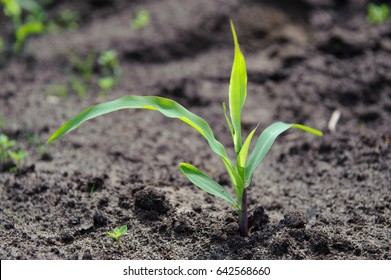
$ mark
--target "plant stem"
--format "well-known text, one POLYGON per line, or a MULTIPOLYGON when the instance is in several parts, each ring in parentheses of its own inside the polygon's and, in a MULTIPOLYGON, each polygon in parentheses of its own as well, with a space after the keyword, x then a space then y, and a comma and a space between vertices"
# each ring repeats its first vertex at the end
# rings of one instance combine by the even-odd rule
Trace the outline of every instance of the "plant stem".
POLYGON ((248 228, 248 221, 247 202, 247 188, 244 188, 243 194, 242 197, 242 209, 238 212, 239 216, 239 225, 240 235, 243 237, 247 237, 249 229, 248 228))

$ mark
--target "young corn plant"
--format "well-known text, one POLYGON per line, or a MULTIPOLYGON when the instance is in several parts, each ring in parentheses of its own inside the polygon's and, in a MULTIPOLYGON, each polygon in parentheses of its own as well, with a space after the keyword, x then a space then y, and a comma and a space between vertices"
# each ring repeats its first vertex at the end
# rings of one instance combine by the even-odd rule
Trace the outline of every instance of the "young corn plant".
POLYGON ((225 104, 223 103, 224 114, 232 137, 237 159, 233 162, 228 156, 225 148, 215 137, 213 131, 205 120, 192 113, 175 101, 165 98, 153 96, 125 96, 119 99, 90 107, 63 125, 49 137, 48 143, 60 138, 78 127, 87 120, 115 111, 125 109, 144 109, 155 110, 170 118, 177 118, 192 127, 206 139, 212 151, 220 157, 231 179, 236 195, 236 199, 222 186, 190 163, 179 163, 179 169, 190 181, 203 190, 230 203, 238 213, 239 219, 239 228, 241 236, 247 236, 249 231, 248 217, 247 190, 251 183, 254 172, 266 155, 278 135, 291 128, 299 129, 322 137, 322 132, 304 125, 276 122, 265 129, 259 137, 249 157, 248 156, 251 141, 257 128, 253 129, 243 143, 241 127, 241 116, 247 93, 247 79, 245 59, 240 49, 233 23, 231 25, 234 43, 234 58, 230 81, 229 94, 229 116, 225 104))

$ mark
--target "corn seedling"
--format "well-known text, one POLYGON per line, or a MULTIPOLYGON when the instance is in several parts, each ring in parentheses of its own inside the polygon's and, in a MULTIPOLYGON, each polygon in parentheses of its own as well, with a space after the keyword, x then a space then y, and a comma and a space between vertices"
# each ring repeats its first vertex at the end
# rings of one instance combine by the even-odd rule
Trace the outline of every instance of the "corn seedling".
POLYGON ((117 54, 114 50, 109 50, 104 52, 100 55, 98 59, 98 63, 100 66, 100 70, 102 77, 98 81, 98 85, 102 90, 101 95, 104 95, 118 83, 120 79, 122 74, 122 70, 120 66, 117 54))
POLYGON ((248 236, 247 188, 250 186, 255 170, 266 156, 277 136, 291 128, 299 129, 322 137, 322 132, 304 125, 276 122, 265 129, 259 137, 249 157, 250 143, 255 133, 257 128, 252 130, 245 141, 242 140, 241 123, 241 116, 247 93, 247 77, 245 60, 239 46, 233 23, 231 25, 234 43, 234 58, 230 81, 229 94, 229 116, 225 105, 223 102, 223 111, 232 137, 237 159, 233 162, 228 156, 225 147, 216 139, 212 130, 205 120, 192 113, 175 101, 165 98, 153 96, 126 96, 116 100, 96 105, 85 110, 62 126, 49 137, 48 143, 60 138, 78 127, 87 120, 115 111, 125 109, 145 109, 158 111, 169 118, 177 118, 192 127, 206 139, 212 151, 220 157, 231 179, 236 195, 236 199, 222 186, 194 166, 188 163, 179 163, 179 169, 190 181, 203 190, 230 203, 238 213, 239 219, 239 228, 242 236, 248 236))
POLYGON ((125 225, 124 225, 120 228, 115 227, 111 232, 107 232, 108 235, 112 237, 112 238, 116 240, 116 242, 120 243, 121 241, 121 237, 126 234, 127 230, 127 226, 125 225))
POLYGON ((95 52, 91 51, 84 57, 71 53, 69 57, 70 65, 66 68, 67 80, 66 84, 57 83, 50 85, 46 88, 46 95, 53 95, 59 97, 67 97, 69 91, 76 93, 80 97, 84 96, 93 88, 99 87, 101 90, 100 95, 106 95, 113 87, 117 85, 122 75, 122 71, 117 54, 114 50, 103 51, 98 57, 95 52))
POLYGON ((26 40, 28 36, 35 34, 39 34, 44 32, 45 27, 43 22, 46 17, 46 15, 41 6, 36 2, 32 0, 31 1, 13 0, 0 0, 0 2, 3 6, 3 12, 6 16, 11 18, 12 22, 12 26, 15 39, 15 42, 13 46, 14 53, 20 53, 23 49, 26 40))
POLYGON ((70 62, 71 70, 76 73, 76 75, 81 76, 85 81, 89 81, 92 79, 93 73, 94 64, 96 57, 96 53, 92 51, 91 50, 83 60, 83 58, 78 56, 77 54, 71 53, 69 58, 70 62))
POLYGON ((388 4, 385 4, 377 5, 373 3, 369 3, 368 5, 368 9, 367 22, 370 24, 379 24, 383 23, 388 20, 390 12, 390 8, 388 4))
POLYGON ((61 11, 56 15, 54 19, 50 20, 47 25, 47 28, 48 32, 55 33, 65 30, 71 31, 72 30, 77 30, 79 26, 78 22, 80 19, 80 15, 78 11, 75 11, 66 9, 61 11))

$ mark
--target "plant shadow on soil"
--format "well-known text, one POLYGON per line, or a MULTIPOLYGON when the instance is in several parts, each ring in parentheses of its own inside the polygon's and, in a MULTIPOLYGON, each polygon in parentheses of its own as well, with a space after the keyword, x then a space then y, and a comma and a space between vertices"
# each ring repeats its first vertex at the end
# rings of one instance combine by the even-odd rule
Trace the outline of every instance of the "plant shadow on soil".
POLYGON ((0 204, 1 259, 390 259, 391 173, 390 136, 391 106, 391 55, 390 22, 372 26, 365 22, 366 7, 362 1, 247 1, 231 0, 222 2, 206 0, 194 1, 117 1, 105 1, 55 1, 49 9, 71 8, 87 15, 79 30, 33 38, 27 44, 28 57, 12 58, 0 68, 0 110, 6 122, 1 131, 22 143, 30 154, 24 167, 14 173, 4 166, 0 168, 0 204), (243 238, 238 235, 237 215, 225 203, 204 193, 184 179, 177 168, 178 162, 189 161, 229 188, 229 180, 217 158, 212 155, 203 139, 182 123, 170 120, 152 112, 124 111, 94 120, 50 147, 50 157, 42 157, 34 146, 27 143, 21 132, 27 127, 33 127, 43 140, 62 123, 83 109, 100 101, 97 95, 91 94, 81 98, 71 95, 54 106, 44 93, 49 82, 63 79, 63 63, 71 51, 82 54, 111 48, 118 52, 123 73, 121 82, 105 99, 110 100, 129 94, 158 95, 174 99, 209 121, 218 139, 225 145, 231 145, 220 102, 226 101, 233 50, 229 24, 230 17, 234 21, 248 67, 248 100, 244 109, 243 126, 247 135, 260 121, 260 129, 277 120, 307 124, 327 132, 321 140, 292 131, 279 139, 257 172, 249 192, 251 213, 249 237, 243 238), (128 23, 140 6, 150 12, 151 24, 137 31, 129 29, 128 23), (125 224, 129 227, 120 246, 105 233, 125 224), (335 132, 328 131, 327 124, 334 110, 340 111, 341 117, 335 132))

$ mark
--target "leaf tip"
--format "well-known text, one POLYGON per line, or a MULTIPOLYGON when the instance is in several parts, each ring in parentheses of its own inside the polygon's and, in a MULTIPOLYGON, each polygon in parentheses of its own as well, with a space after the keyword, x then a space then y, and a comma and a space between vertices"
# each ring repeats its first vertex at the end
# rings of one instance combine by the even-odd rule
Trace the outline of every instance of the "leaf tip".
POLYGON ((238 46, 238 42, 236 33, 233 21, 230 19, 230 24, 233 37, 235 46, 238 46))

